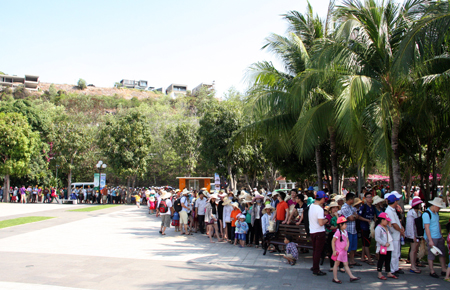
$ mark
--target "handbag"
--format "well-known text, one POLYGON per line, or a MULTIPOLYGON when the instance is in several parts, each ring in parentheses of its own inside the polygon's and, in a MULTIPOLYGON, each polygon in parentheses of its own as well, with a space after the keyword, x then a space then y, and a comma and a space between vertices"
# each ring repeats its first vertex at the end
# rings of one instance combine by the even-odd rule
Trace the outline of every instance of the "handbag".
POLYGON ((387 253, 387 247, 385 246, 380 246, 380 249, 379 254, 384 255, 388 254, 387 253))
POLYGON ((272 220, 269 221, 268 231, 271 233, 277 232, 276 231, 276 222, 272 220))
POLYGON ((338 256, 336 255, 332 255, 331 258, 333 261, 336 261, 338 256))

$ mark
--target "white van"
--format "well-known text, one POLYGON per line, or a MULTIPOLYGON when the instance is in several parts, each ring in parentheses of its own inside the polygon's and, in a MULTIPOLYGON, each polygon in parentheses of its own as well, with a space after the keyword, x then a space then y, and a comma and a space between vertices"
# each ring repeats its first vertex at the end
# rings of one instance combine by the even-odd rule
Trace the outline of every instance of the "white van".
POLYGON ((86 189, 90 186, 92 188, 94 188, 94 182, 76 182, 71 184, 72 186, 72 188, 82 188, 86 189))

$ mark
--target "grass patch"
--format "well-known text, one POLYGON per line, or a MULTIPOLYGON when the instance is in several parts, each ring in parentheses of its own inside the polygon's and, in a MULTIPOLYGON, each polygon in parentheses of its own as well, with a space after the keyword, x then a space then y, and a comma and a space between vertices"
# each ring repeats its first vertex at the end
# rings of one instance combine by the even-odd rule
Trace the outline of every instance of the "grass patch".
POLYGON ((75 212, 89 212, 93 211, 100 210, 113 207, 119 206, 121 205, 113 204, 106 204, 108 205, 91 206, 86 207, 84 208, 72 210, 68 210, 68 211, 75 212))
POLYGON ((46 220, 54 218, 54 217, 31 216, 30 216, 28 217, 23 217, 12 219, 11 219, 0 221, 0 229, 15 226, 30 223, 46 220))

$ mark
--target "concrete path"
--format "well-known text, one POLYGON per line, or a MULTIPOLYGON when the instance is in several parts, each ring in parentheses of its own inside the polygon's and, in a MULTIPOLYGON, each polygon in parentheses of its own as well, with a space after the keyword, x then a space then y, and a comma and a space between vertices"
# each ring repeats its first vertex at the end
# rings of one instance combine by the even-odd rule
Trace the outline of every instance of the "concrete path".
MULTIPOLYGON (((86 289, 161 289, 293 289, 306 284, 311 289, 328 289, 334 286, 331 273, 324 277, 313 276, 309 269, 312 265, 311 254, 302 254, 297 266, 291 266, 283 263, 279 254, 268 254, 263 257, 261 249, 247 248, 241 249, 226 243, 209 243, 209 239, 204 235, 182 236, 169 229, 166 236, 159 235, 160 220, 154 216, 148 216, 146 208, 138 209, 134 206, 122 206, 91 212, 67 212, 74 207, 82 208, 86 205, 55 205, 56 207, 38 211, 39 215, 53 216, 58 218, 45 221, 0 230, 0 289, 38 289, 43 286, 48 285, 86 289)), ((362 277, 362 281, 349 284, 347 274, 339 274, 339 278, 344 281, 344 289, 361 289, 369 287, 375 289, 436 289, 450 286, 446 281, 429 277, 427 272, 421 275, 409 274, 401 275, 400 280, 390 280, 383 282, 376 278, 376 271, 373 265, 353 268, 355 275, 362 277)), ((28 212, 20 211, 22 215, 37 215, 30 206, 28 212)), ((10 215, 1 218, 16 217, 14 210, 9 209, 10 215)), ((329 261, 325 260, 324 270, 328 270, 329 261)), ((0 212, 4 208, 0 203, 0 212)), ((23 205, 11 205, 18 208, 23 205)), ((64 288, 46 288, 51 290, 64 288)))

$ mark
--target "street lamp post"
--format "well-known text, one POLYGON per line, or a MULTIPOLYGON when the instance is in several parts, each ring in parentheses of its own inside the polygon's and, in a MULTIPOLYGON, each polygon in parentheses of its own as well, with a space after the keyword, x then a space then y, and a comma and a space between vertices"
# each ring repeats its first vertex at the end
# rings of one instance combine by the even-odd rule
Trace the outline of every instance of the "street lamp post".
MULTIPOLYGON (((97 169, 98 167, 99 173, 99 195, 101 195, 101 191, 100 193, 101 187, 100 189, 101 185, 101 171, 102 169, 106 169, 107 165, 101 161, 97 161, 99 162, 96 165, 97 169)), ((101 197, 100 198, 101 200, 101 197)))

